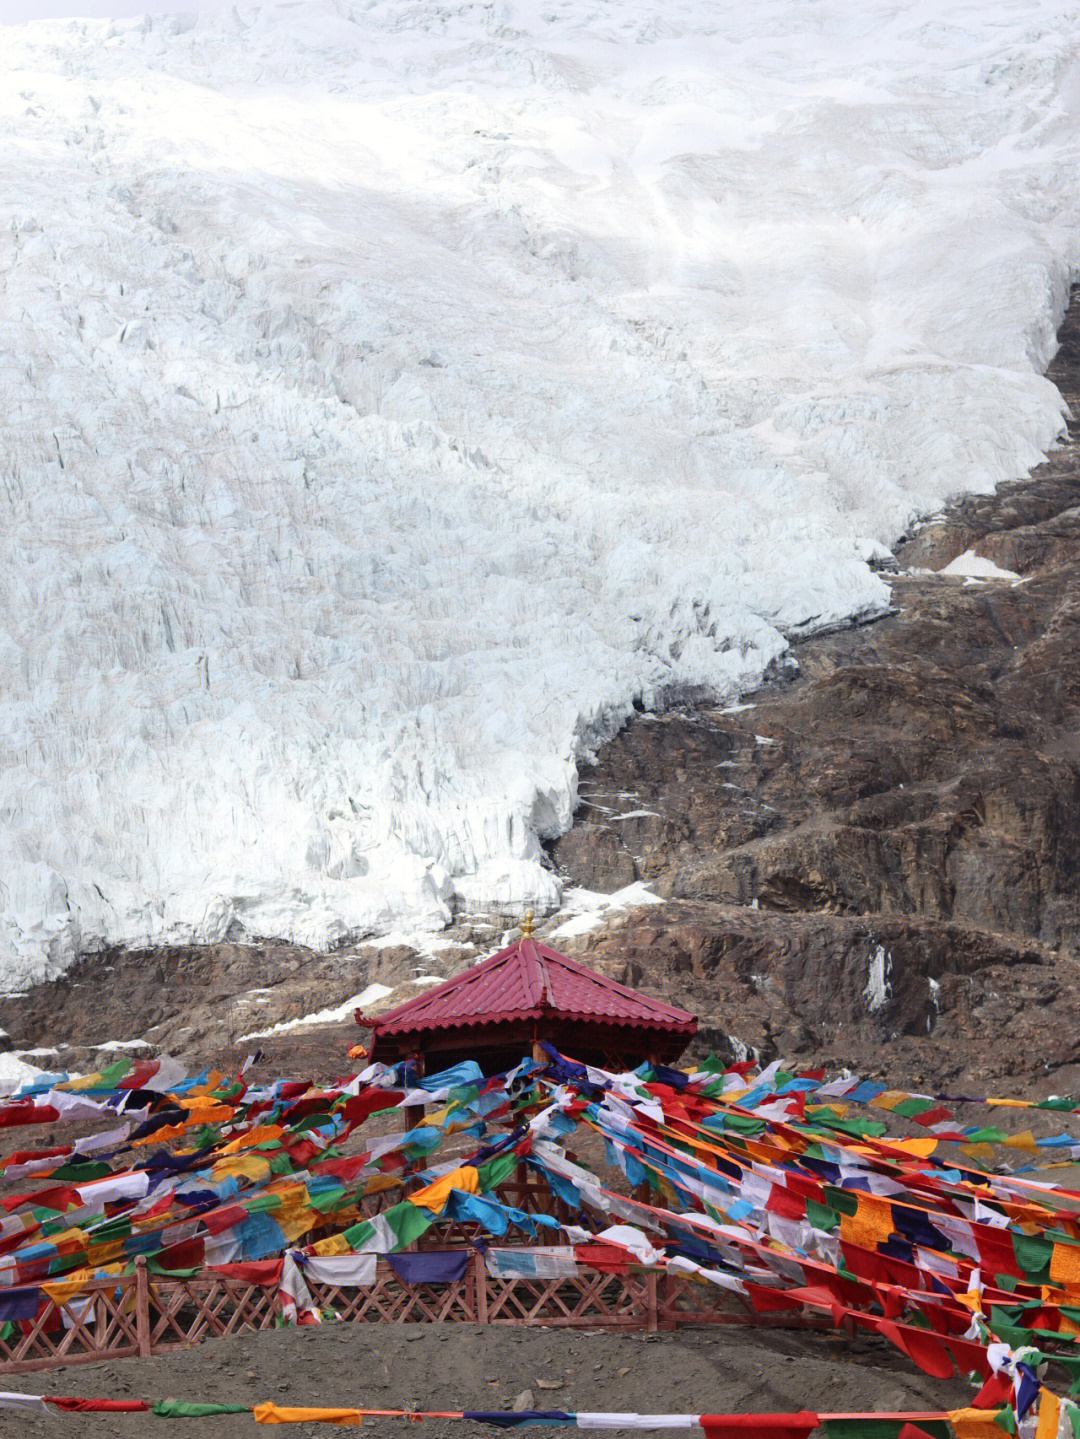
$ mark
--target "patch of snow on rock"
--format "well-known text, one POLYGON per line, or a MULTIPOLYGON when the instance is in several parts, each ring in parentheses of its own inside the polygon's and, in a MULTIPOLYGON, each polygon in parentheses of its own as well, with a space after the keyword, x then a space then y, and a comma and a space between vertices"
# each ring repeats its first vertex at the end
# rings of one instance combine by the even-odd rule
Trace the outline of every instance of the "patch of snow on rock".
POLYGON ((1016 581, 1022 579, 1018 573, 1001 568, 989 559, 978 555, 974 550, 968 549, 954 559, 938 572, 944 576, 977 579, 990 579, 1016 581))
POLYGON ((238 1043, 269 1037, 306 1027, 347 1021, 356 1009, 363 1009, 393 994, 393 989, 376 982, 369 985, 360 993, 347 999, 337 1006, 326 1008, 292 1020, 279 1022, 268 1028, 239 1036, 238 1043))
POLYGON ((148 945, 270 936, 321 947, 399 926, 435 933, 463 906, 559 907, 541 843, 570 825, 579 764, 636 709, 698 685, 730 704, 783 654, 792 636, 885 611, 890 591, 866 562, 946 497, 1024 475, 1062 429, 1062 398, 1043 375, 1079 256, 1078 13, 1051 0, 890 0, 643 5, 312 1, 190 16, 7 26, 0 54, 0 392, 0 980, 20 990, 108 942, 148 945))
POLYGON ((0 1095, 10 1095, 22 1085, 30 1082, 46 1071, 23 1061, 11 1053, 0 1053, 0 1095))
POLYGON ((602 926, 605 918, 605 912, 600 910, 584 913, 574 916, 560 924, 550 935, 553 940, 562 940, 578 937, 602 926))
POLYGON ((571 909, 571 917, 564 921, 551 932, 552 940, 577 937, 601 926, 615 914, 632 907, 662 903, 661 898, 650 891, 643 882, 637 881, 609 895, 581 889, 567 889, 565 908, 571 909))

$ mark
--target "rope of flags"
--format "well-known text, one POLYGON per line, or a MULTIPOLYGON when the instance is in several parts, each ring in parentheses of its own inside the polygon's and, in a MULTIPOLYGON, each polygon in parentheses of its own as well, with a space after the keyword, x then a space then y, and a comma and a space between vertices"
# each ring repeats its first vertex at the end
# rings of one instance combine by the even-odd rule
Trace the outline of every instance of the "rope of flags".
POLYGON ((404 1282, 454 1283, 467 1252, 400 1252, 450 1220, 474 1224, 480 1237, 518 1233, 560 1241, 535 1248, 495 1248, 479 1237, 490 1275, 564 1275, 584 1266, 621 1272, 648 1269, 727 1291, 759 1314, 811 1310, 838 1327, 876 1332, 930 1375, 975 1374, 974 1419, 948 1420, 960 1439, 956 1423, 1003 1427, 1028 1439, 1080 1439, 1074 1395, 1080 1387, 1080 1192, 1047 1182, 1029 1156, 1080 1155, 1080 1142, 1065 1131, 1046 1137, 957 1123, 949 1103, 1077 1114, 1076 1100, 919 1095, 848 1076, 708 1062, 690 1072, 651 1065, 623 1075, 576 1063, 549 1047, 547 1064, 528 1059, 506 1074, 487 1078, 469 1061, 420 1081, 406 1067, 374 1065, 322 1088, 302 1079, 251 1085, 249 1062, 231 1079, 211 1071, 187 1077, 173 1061, 123 1061, 89 1076, 43 1075, 0 1105, 0 1129, 96 1119, 101 1132, 64 1145, 14 1151, 0 1158, 0 1186, 19 1186, 0 1198, 0 1338, 32 1323, 47 1302, 71 1303, 92 1277, 127 1272, 141 1254, 154 1274, 210 1269, 276 1285, 283 1319, 320 1322, 309 1280, 362 1287, 373 1283, 373 1257, 390 1255, 404 1282), (497 1193, 522 1165, 574 1214, 570 1222, 517 1209, 497 1193), (571 1157, 565 1144, 583 1130, 599 1136, 616 1179, 610 1185, 571 1157), (433 1111, 409 1128, 365 1138, 366 1121, 422 1105, 433 1111), (396 1188, 402 1197, 373 1218, 362 1213, 366 1199, 396 1188), (450 1137, 474 1146, 466 1157, 438 1158, 450 1137), (1015 1170, 988 1162, 998 1148, 1025 1161, 1015 1170))
POLYGON ((208 1418, 249 1412, 259 1424, 322 1423, 346 1427, 358 1426, 368 1418, 396 1418, 412 1422, 428 1420, 464 1420, 499 1429, 530 1427, 573 1427, 592 1430, 625 1429, 648 1431, 702 1429, 708 1439, 805 1439, 819 1427, 827 1439, 980 1439, 1001 1439, 1008 1431, 983 1410, 971 1409, 885 1413, 818 1413, 810 1411, 754 1414, 642 1414, 634 1412, 572 1412, 561 1410, 451 1410, 435 1411, 339 1406, 286 1406, 267 1401, 254 1404, 169 1399, 149 1400, 23 1394, 19 1392, 0 1392, 0 1410, 33 1419, 54 1412, 83 1413, 148 1413, 160 1418, 208 1418))

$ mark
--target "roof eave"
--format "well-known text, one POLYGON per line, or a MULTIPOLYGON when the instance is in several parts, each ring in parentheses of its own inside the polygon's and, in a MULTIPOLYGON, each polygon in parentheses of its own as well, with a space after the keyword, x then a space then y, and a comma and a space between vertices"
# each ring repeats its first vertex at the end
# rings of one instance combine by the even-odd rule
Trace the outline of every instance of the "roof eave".
POLYGON ((368 1021, 376 1037, 400 1034, 489 1027, 496 1024, 545 1018, 557 1022, 593 1024, 597 1026, 642 1031, 657 1031, 692 1036, 697 1032, 698 1024, 696 1017, 689 1016, 684 1020, 666 1020, 620 1017, 568 1011, 556 1012, 536 1007, 525 1010, 502 1011, 428 1022, 420 1021, 392 1021, 382 1026, 378 1019, 368 1021))

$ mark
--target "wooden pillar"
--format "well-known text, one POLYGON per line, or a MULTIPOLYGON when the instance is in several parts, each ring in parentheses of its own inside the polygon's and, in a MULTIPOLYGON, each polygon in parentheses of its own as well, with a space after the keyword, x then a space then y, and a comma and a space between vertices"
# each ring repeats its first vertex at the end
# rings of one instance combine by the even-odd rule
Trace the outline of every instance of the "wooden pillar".
POLYGON ((107 1338, 109 1315, 103 1297, 100 1292, 95 1294, 95 1345, 98 1350, 103 1353, 107 1352, 107 1338))
POLYGON ((514 1197, 513 1202, 525 1212, 531 1212, 530 1206, 527 1202, 530 1194, 529 1176, 524 1160, 519 1159, 516 1166, 513 1185, 509 1187, 514 1197))
POLYGON ((137 1348, 140 1357, 148 1357, 151 1351, 149 1303, 149 1288, 145 1255, 138 1255, 135 1260, 135 1297, 137 1348))
POLYGON ((486 1262, 483 1254, 476 1250, 473 1255, 473 1270, 475 1289, 476 1321, 481 1324, 488 1323, 487 1282, 487 1273, 486 1262))
POLYGON ((657 1294, 658 1282, 658 1272, 654 1269, 650 1269, 646 1275, 647 1315, 647 1332, 656 1334, 658 1327, 658 1298, 657 1294))
MULTIPOLYGON (((404 1113, 407 1130, 422 1127, 426 1113, 426 1106, 422 1104, 406 1106, 404 1113)), ((423 1164, 417 1165, 413 1162, 407 1162, 406 1173, 411 1172, 416 1167, 422 1168, 423 1164)))
POLYGON ((666 1331, 670 1331, 676 1328, 676 1322, 674 1303, 674 1287, 671 1276, 665 1270, 660 1286, 658 1310, 658 1327, 666 1331))

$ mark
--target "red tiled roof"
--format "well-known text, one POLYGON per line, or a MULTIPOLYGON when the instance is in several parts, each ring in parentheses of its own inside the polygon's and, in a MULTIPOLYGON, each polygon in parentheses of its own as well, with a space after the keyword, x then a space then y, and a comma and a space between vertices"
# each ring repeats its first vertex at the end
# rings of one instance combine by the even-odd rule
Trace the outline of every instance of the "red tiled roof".
POLYGON ((507 948, 424 993, 369 1020, 376 1036, 427 1030, 447 1029, 555 1015, 564 1018, 693 1035, 697 1027, 696 1016, 607 978, 562 955, 532 937, 523 937, 507 948))

